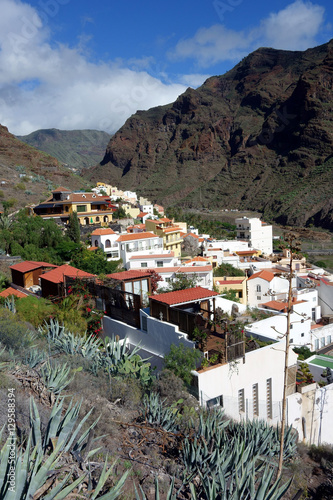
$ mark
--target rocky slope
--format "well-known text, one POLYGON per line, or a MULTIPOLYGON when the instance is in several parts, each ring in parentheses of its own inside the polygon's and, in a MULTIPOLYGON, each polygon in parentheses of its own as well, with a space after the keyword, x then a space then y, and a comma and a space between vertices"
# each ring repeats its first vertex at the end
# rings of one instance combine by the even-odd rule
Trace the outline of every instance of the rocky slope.
POLYGON ((6 127, 0 125, 0 202, 12 200, 13 204, 13 210, 20 208, 28 204, 34 204, 46 199, 52 189, 60 185, 72 189, 83 189, 87 186, 87 182, 64 167, 54 158, 46 154, 41 152, 17 139, 14 135, 10 133, 6 127))
POLYGON ((333 40, 326 44, 301 52, 284 51, 267 48, 258 49, 224 75, 211 77, 197 90, 189 89, 172 104, 138 112, 126 121, 125 125, 110 139, 103 162, 88 171, 88 179, 112 181, 121 187, 132 188, 165 205, 178 204, 188 207, 235 208, 260 210, 269 219, 293 225, 317 224, 333 229, 333 198, 331 191, 333 160, 333 73, 333 40))
POLYGON ((17 136, 20 140, 30 145, 55 157, 62 163, 72 168, 80 169, 92 166, 103 159, 106 147, 110 139, 110 134, 102 131, 94 130, 75 130, 67 131, 55 129, 45 129, 36 131, 26 136, 17 136))

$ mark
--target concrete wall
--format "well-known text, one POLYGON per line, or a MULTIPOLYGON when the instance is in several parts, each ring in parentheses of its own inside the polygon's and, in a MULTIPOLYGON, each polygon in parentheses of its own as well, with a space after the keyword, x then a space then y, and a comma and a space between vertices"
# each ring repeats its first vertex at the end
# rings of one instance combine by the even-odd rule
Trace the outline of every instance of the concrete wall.
POLYGON ((302 391, 291 395, 287 398, 288 420, 288 424, 291 425, 298 431, 300 440, 310 444, 318 445, 323 444, 333 444, 333 427, 332 423, 333 407, 333 384, 320 388, 315 384, 311 384, 300 389, 302 391))
MULTIPOLYGON (((258 383, 258 402, 259 414, 258 418, 267 420, 267 380, 272 379, 271 391, 272 397, 272 423, 277 423, 281 417, 281 404, 283 393, 284 353, 285 340, 245 354, 245 364, 242 357, 235 363, 220 365, 198 372, 194 372, 198 379, 199 397, 203 405, 211 399, 222 396, 226 415, 235 419, 240 420, 247 417, 253 419, 253 385, 258 383), (245 412, 239 412, 239 390, 244 390, 245 412)), ((290 348, 289 366, 296 365, 297 356, 290 348)))
POLYGON ((139 344, 144 350, 156 355, 163 356, 169 353, 172 344, 178 345, 181 343, 187 347, 194 348, 195 343, 191 341, 187 340, 187 335, 179 331, 177 326, 167 323, 151 317, 142 310, 140 312, 140 316, 145 316, 147 320, 147 331, 130 326, 107 316, 104 316, 103 321, 103 328, 106 336, 118 335, 122 339, 127 337, 130 344, 135 345, 139 344))

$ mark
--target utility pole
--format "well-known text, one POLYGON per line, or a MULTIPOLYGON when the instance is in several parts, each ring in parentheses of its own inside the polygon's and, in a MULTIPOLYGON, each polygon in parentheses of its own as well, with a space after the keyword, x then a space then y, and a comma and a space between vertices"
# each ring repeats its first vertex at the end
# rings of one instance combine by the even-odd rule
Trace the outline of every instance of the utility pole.
POLYGON ((288 242, 288 247, 290 251, 289 266, 289 272, 288 279, 289 283, 288 292, 287 321, 287 329, 285 337, 286 338, 285 355, 284 378, 284 383, 282 405, 282 419, 281 424, 280 447, 278 468, 277 475, 277 479, 281 476, 283 461, 284 443, 284 439, 286 419, 286 409, 288 377, 289 352, 290 342, 290 319, 292 308, 292 285, 293 271, 292 267, 293 257, 293 251, 300 251, 300 242, 296 240, 296 235, 292 233, 287 233, 284 240, 288 242))

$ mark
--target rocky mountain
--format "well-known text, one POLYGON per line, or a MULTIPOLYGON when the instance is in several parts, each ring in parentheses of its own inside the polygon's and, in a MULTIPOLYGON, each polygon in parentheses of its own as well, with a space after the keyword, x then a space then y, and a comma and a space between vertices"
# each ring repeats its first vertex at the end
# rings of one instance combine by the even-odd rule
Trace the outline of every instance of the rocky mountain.
POLYGON ((0 125, 0 202, 11 200, 13 209, 17 209, 29 204, 37 203, 47 198, 50 192, 50 190, 60 185, 72 189, 78 189, 87 187, 87 182, 60 164, 58 160, 47 154, 41 152, 19 140, 12 134, 8 130, 5 126, 0 125))
POLYGON ((189 89, 172 104, 138 112, 127 120, 123 127, 111 138, 102 162, 87 172, 89 179, 113 182, 123 188, 134 189, 165 205, 180 204, 185 207, 234 208, 260 210, 266 218, 285 224, 296 225, 316 224, 333 229, 333 196, 331 190, 333 163, 333 40, 326 44, 303 52, 286 51, 262 48, 252 53, 224 75, 211 77, 197 90, 189 89))
POLYGON ((105 153, 105 149, 110 139, 110 134, 102 131, 94 130, 77 130, 69 131, 54 129, 42 129, 25 136, 17 136, 20 140, 30 145, 55 157, 62 163, 69 167, 81 170, 82 168, 91 167, 103 159, 105 153))

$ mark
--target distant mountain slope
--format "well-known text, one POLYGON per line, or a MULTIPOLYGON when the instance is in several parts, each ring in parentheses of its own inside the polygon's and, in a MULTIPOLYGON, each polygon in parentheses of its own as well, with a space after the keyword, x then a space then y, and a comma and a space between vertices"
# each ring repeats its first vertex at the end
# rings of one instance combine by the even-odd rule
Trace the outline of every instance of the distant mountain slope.
POLYGON ((68 166, 80 169, 92 166, 101 161, 104 156, 106 147, 110 139, 110 135, 105 132, 94 130, 79 130, 67 131, 55 129, 42 129, 25 136, 17 136, 20 140, 30 145, 55 157, 62 163, 68 166))
POLYGON ((10 133, 6 127, 0 125, 0 203, 5 200, 14 199, 14 203, 13 210, 20 208, 28 204, 36 204, 48 197, 51 189, 61 185, 70 189, 83 189, 87 187, 87 182, 79 176, 74 174, 67 168, 63 166, 54 158, 47 154, 41 152, 19 140, 14 135, 10 133))
POLYGON ((177 203, 191 207, 221 207, 260 210, 267 217, 282 223, 301 225, 314 223, 333 229, 333 200, 332 191, 333 169, 333 40, 319 47, 297 52, 261 48, 249 55, 225 75, 211 77, 197 90, 189 89, 172 104, 138 112, 127 120, 123 127, 110 139, 103 162, 86 172, 89 179, 112 181, 122 188, 135 189, 152 199, 167 205, 177 203))

